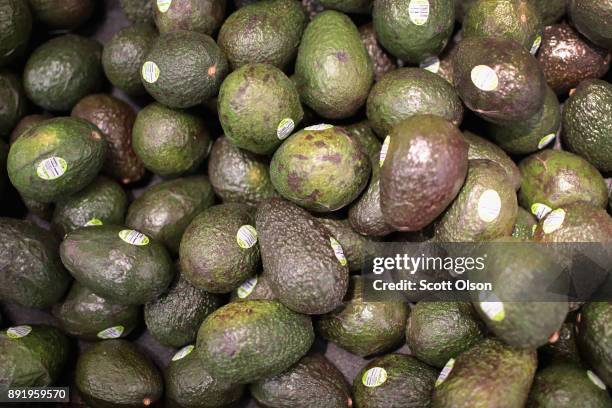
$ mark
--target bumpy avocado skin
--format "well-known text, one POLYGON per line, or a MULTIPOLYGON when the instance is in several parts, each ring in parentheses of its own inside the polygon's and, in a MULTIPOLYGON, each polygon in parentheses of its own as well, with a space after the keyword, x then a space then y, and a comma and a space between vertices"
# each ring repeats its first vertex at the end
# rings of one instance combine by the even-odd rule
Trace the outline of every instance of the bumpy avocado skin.
POLYGON ((612 0, 603 0, 595 2, 584 0, 568 0, 567 5, 568 14, 571 21, 582 34, 595 44, 603 48, 612 49, 612 0))
POLYGON ((364 44, 373 64, 375 82, 376 81, 380 80, 383 75, 397 68, 397 64, 396 59, 385 50, 381 46, 377 39, 376 33, 373 26, 373 23, 368 23, 359 27, 359 31, 361 39, 364 44))
POLYGON ((577 342, 581 355, 608 387, 612 387, 612 364, 609 358, 612 347, 612 328, 610 324, 612 313, 612 305, 608 302, 590 302, 581 308, 577 331, 577 342))
POLYGON ((154 3, 149 0, 119 0, 122 9, 128 20, 134 24, 142 23, 146 23, 150 24, 154 22, 154 3))
POLYGON ((574 203, 562 206, 554 212, 549 213, 546 217, 541 219, 537 227, 534 231, 534 241, 550 243, 559 242, 608 242, 612 241, 612 217, 603 209, 584 202, 574 202, 574 203), (560 225, 555 229, 548 227, 549 221, 546 221, 548 217, 552 217, 559 216, 561 212, 563 215, 563 219, 560 225))
POLYGON ((161 34, 164 33, 179 30, 183 30, 199 32, 210 35, 217 31, 225 18, 226 0, 173 0, 167 10, 163 11, 159 7, 155 7, 155 23, 161 34))
POLYGON ((494 162, 504 169, 512 185, 518 190, 521 184, 521 175, 517 165, 514 162, 499 146, 494 143, 469 131, 463 132, 465 140, 469 143, 468 160, 476 160, 480 159, 489 160, 494 162))
POLYGON ((521 207, 518 207, 517 216, 515 224, 512 233, 513 237, 525 240, 532 240, 534 235, 535 228, 537 225, 537 218, 528 211, 521 207))
POLYGON ((26 112, 27 108, 27 102, 22 85, 21 78, 9 71, 4 70, 0 70, 0 136, 5 137, 11 132, 17 123, 26 112))
POLYGON ((0 67, 7 66, 21 56, 25 51, 31 36, 32 26, 32 15, 27 3, 22 0, 9 0, 3 2, 0 6, 0 12, 4 16, 0 25, 0 67))

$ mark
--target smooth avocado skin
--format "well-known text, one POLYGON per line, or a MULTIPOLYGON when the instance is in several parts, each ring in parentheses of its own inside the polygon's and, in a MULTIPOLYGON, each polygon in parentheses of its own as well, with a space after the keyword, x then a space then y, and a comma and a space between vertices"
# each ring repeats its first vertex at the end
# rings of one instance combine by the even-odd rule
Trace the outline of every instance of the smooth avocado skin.
POLYGON ((129 21, 134 24, 142 23, 146 23, 151 24, 154 22, 154 15, 155 13, 154 8, 155 4, 149 0, 119 0, 120 5, 123 12, 129 21))
POLYGON ((328 10, 319 14, 308 24, 299 47, 295 68, 295 81, 303 103, 310 107, 320 116, 330 119, 341 119, 354 115, 365 102, 373 82, 373 64, 361 39, 357 28, 348 16, 336 11, 328 10))
POLYGON ((271 154, 301 121, 304 115, 299 96, 294 84, 280 69, 268 64, 246 64, 229 74, 222 84, 218 95, 218 106, 219 118, 226 137, 237 147, 259 154, 271 154), (288 128, 283 127, 283 123, 288 123, 288 128))
POLYGON ((28 98, 41 108, 52 111, 68 111, 83 97, 94 92, 100 87, 103 76, 103 71, 101 61, 102 47, 98 42, 92 39, 72 34, 67 34, 47 41, 34 50, 30 56, 24 68, 23 79, 25 91, 28 98))
POLYGON ((428 225, 441 214, 457 195, 464 181, 468 167, 468 146, 459 130, 449 122, 439 116, 429 115, 415 115, 401 122, 392 129, 387 154, 380 170, 380 203, 385 222, 398 230, 407 231, 417 231, 428 225))
POLYGON ((400 354, 389 354, 376 358, 369 362, 356 376, 353 383, 353 390, 356 408, 391 408, 414 407, 428 407, 431 403, 431 397, 437 374, 436 370, 423 363, 411 356, 400 354), (386 373, 386 380, 377 387, 369 387, 365 385, 369 371, 376 368, 383 369, 386 373))
POLYGON ((149 188, 130 204, 126 217, 125 224, 150 236, 162 243, 173 253, 178 253, 182 236, 188 226, 197 215, 214 203, 214 193, 208 179, 204 176, 191 176, 162 182, 149 188))
POLYGON ((184 276, 193 286, 214 293, 228 293, 239 286, 244 280, 254 275, 259 264, 260 258, 260 251, 257 243, 258 233, 251 234, 252 241, 245 240, 241 242, 240 236, 248 230, 252 230, 254 226, 254 214, 252 208, 244 204, 236 203, 228 203, 213 206, 201 212, 189 225, 186 229, 181 240, 179 254, 181 269, 184 276))
POLYGON ((463 118, 463 106, 452 85, 438 75, 421 68, 400 68, 385 75, 373 86, 367 100, 367 116, 376 134, 383 139, 388 135, 393 127, 406 118, 418 114, 429 114, 441 116, 458 127, 461 123, 463 118))
POLYGON ((53 29, 72 29, 81 25, 93 15, 95 8, 95 0, 62 0, 60 3, 55 0, 28 0, 35 19, 43 23, 53 29))
POLYGON ((149 94, 159 102, 170 108, 187 108, 195 106, 204 102, 218 93, 219 88, 229 69, 226 57, 211 37, 202 33, 180 30, 160 35, 152 45, 147 54, 141 70, 142 82, 149 94))
POLYGON ((24 92, 21 80, 18 76, 7 70, 0 70, 0 137, 8 136, 21 118, 25 115, 27 108, 27 101, 24 92))
POLYGON ((107 150, 107 143, 99 129, 83 119, 63 117, 42 122, 32 127, 12 144, 9 153, 7 167, 10 180, 22 196, 45 203, 56 201, 61 198, 79 191, 89 184, 96 176, 103 166, 107 150))
POLYGON ((465 139, 469 146, 468 155, 468 160, 480 160, 478 159, 489 160, 494 162, 504 169, 507 175, 509 180, 516 190, 520 189, 521 181, 521 175, 517 165, 514 162, 499 146, 492 142, 469 131, 464 131, 463 134, 465 139))
POLYGON ((0 25, 0 67, 6 66, 13 62, 23 54, 27 47, 30 39, 32 28, 32 15, 28 3, 22 0, 3 0, 0 4, 0 13, 4 16, 0 25))
POLYGON ((603 0, 595 2, 584 0, 567 0, 567 11, 570 19, 573 24, 578 30, 582 34, 595 44, 606 49, 612 49, 612 0, 603 0))
POLYGON ((158 5, 155 9, 155 13, 154 17, 155 23, 160 33, 165 33, 178 30, 192 31, 210 35, 217 31, 225 18, 226 0, 172 0, 166 10, 158 5))
POLYGON ((575 202, 563 206, 551 212, 545 217, 541 219, 537 227, 534 231, 534 240, 547 243, 564 242, 599 242, 603 243, 612 241, 612 218, 603 208, 594 206, 588 203, 582 202, 575 202), (561 223, 553 221, 561 219, 561 223))
POLYGON ((393 227, 386 223, 381 209, 380 200, 380 179, 379 174, 380 172, 378 163, 374 163, 373 166, 372 176, 368 185, 363 194, 357 199, 354 202, 349 209, 348 215, 348 219, 351 226, 355 231, 363 235, 375 237, 381 237, 389 234, 395 230, 393 227))
POLYGON ((196 351, 211 374, 221 381, 240 384, 252 383, 281 373, 299 360, 310 348, 314 340, 314 333, 310 317, 292 311, 278 301, 256 300, 249 300, 242 302, 232 302, 218 309, 207 318, 199 329, 196 351))
POLYGON ((149 358, 128 341, 120 339, 102 341, 95 344, 83 352, 78 359, 75 372, 75 385, 85 402, 93 408, 120 407, 136 407, 153 404, 162 398, 164 384, 162 375, 149 358))
POLYGON ((577 330, 577 342, 580 353, 582 357, 593 369, 598 376, 608 387, 612 387, 612 365, 610 358, 612 347, 612 328, 609 323, 612 315, 612 304, 609 302, 589 302, 580 309, 577 330))
POLYGON ((165 291, 173 279, 173 272, 170 257, 165 249, 160 243, 141 234, 135 244, 127 243, 122 237, 133 231, 120 226, 103 225, 95 227, 78 229, 68 234, 60 246, 60 256, 65 266, 78 281, 98 295, 117 303, 127 305, 137 305, 146 303, 155 299, 165 291))
POLYGON ((350 387, 343 375, 327 358, 319 354, 311 354, 303 357, 287 371, 278 375, 265 379, 250 385, 249 389, 253 397, 262 407, 279 408, 294 408, 315 406, 319 408, 347 408, 352 406, 350 387))

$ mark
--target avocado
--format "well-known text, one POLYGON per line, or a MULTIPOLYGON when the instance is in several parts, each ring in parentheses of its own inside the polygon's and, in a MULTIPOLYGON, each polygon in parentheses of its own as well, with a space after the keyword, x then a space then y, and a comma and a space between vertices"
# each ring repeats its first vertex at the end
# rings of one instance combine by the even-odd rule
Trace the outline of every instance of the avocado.
POLYGON ((578 349, 576 341, 576 329, 575 320, 576 316, 570 314, 564 323, 558 331, 559 335, 557 340, 542 347, 538 351, 541 364, 549 365, 559 363, 572 363, 578 365, 583 365, 578 349))
POLYGON ((165 371, 166 408, 210 408, 225 407, 239 400, 244 392, 244 386, 231 384, 224 381, 220 381, 210 375, 205 365, 194 351, 194 345, 185 347, 175 354, 165 371))
POLYGON ((388 150, 380 171, 380 203, 385 222, 399 230, 406 231, 417 231, 428 225, 445 210, 457 195, 464 181, 468 166, 468 146, 459 130, 449 122, 441 117, 432 115, 414 115, 396 125, 390 132, 388 150))
POLYGON ((43 202, 51 202, 79 191, 89 184, 96 176, 103 165, 107 149, 107 143, 98 128, 83 119, 63 117, 44 121, 32 127, 12 144, 9 153, 7 167, 10 180, 23 197, 43 202))
POLYGON ((93 226, 105 224, 118 225, 123 224, 128 203, 128 199, 126 194, 119 184, 105 177, 100 176, 84 189, 57 202, 53 213, 53 217, 51 222, 53 231, 61 238, 73 230, 86 226, 93 226))
POLYGON ((255 206, 261 201, 268 198, 278 196, 270 180, 269 167, 267 160, 263 157, 241 149, 232 144, 226 137, 223 136, 215 140, 208 161, 208 175, 215 193, 225 202, 240 202, 255 206))
POLYGON ((431 57, 438 55, 445 47, 453 31, 455 17, 453 0, 383 0, 374 2, 372 14, 374 27, 378 38, 382 46, 395 56, 406 62, 413 64, 418 64, 431 57))
POLYGON ((352 408, 352 403, 350 387, 343 375, 328 359, 319 354, 305 355, 294 365, 286 371, 278 375, 262 380, 250 385, 251 394, 261 406, 273 408, 296 408, 300 407, 335 408, 352 408))
POLYGON ((577 321, 577 343, 582 357, 593 368, 595 372, 607 386, 612 387, 612 364, 610 361, 610 357, 612 346, 612 334, 609 322, 612 315, 612 304, 609 302, 589 302, 582 307, 579 313, 577 321))
POLYGON ((94 340, 124 337, 130 334, 139 323, 140 309, 137 305, 119 305, 98 296, 75 280, 63 303, 53 306, 53 314, 59 321, 64 331, 71 335, 86 340, 94 340))
POLYGON ((293 83, 280 69, 268 64, 245 64, 228 75, 221 85, 218 98, 218 108, 219 118, 226 137, 236 146, 257 154, 271 154, 303 119, 303 112, 298 93, 293 83))
POLYGON ((132 133, 132 146, 136 154, 143 162, 145 167, 154 173, 164 177, 175 177, 195 170, 204 160, 208 154, 212 144, 208 131, 205 126, 202 118, 193 112, 173 109, 158 103, 152 103, 144 108, 137 114, 132 133))
POLYGON ((0 381, 3 385, 3 389, 18 387, 44 387, 54 385, 59 378, 71 352, 68 338, 57 328, 46 325, 23 325, 13 327, 0 331, 0 349, 3 357, 0 361, 0 381))
POLYGON ((78 281, 98 295, 118 304, 131 305, 143 304, 155 299, 164 292, 174 278, 169 255, 161 244, 142 233, 119 226, 104 225, 95 227, 78 229, 68 234, 60 246, 60 255, 64 265, 78 281))
POLYGON ((550 25, 558 21, 565 15, 566 9, 566 2, 562 1, 538 0, 531 0, 531 2, 536 8, 540 14, 540 16, 544 25, 550 25))
POLYGON ((513 226, 512 236, 524 240, 532 240, 534 236, 534 232, 537 225, 537 219, 530 212, 526 210, 521 207, 518 207, 517 215, 514 227, 513 226))
POLYGON ((19 120, 13 128, 10 134, 9 141, 11 145, 15 140, 27 132, 30 128, 39 123, 53 117, 47 113, 42 113, 40 114, 32 114, 24 116, 19 120))
POLYGON ((367 116, 373 128, 379 137, 384 138, 390 133, 392 128, 403 120, 411 116, 421 114, 429 114, 441 116, 458 127, 461 123, 463 118, 463 106, 452 85, 438 75, 421 68, 400 68, 389 73, 374 85, 367 99, 367 116))
POLYGON ((265 63, 273 65, 281 69, 286 69, 295 58, 301 38, 307 23, 307 15, 299 2, 294 0, 262 0, 247 5, 232 13, 224 22, 219 32, 218 39, 219 46, 230 62, 232 69, 236 69, 248 63, 265 63))
POLYGON ((148 188, 143 194, 133 201, 129 207, 125 222, 126 226, 140 231, 152 237, 162 243, 173 253, 178 253, 182 236, 188 226, 197 215, 214 203, 214 194, 210 184, 205 176, 191 176, 163 182, 148 188))
POLYGON ((170 287, 168 291, 155 300, 146 304, 144 310, 144 317, 147 328, 153 337, 162 344, 171 347, 182 347, 196 340, 197 332, 205 318, 221 305, 221 297, 194 287, 179 273, 170 287))
POLYGON ((270 164, 270 175, 273 186, 282 196, 307 209, 317 212, 328 212, 337 210, 351 203, 361 192, 367 184, 371 169, 370 159, 363 153, 361 145, 351 137, 347 131, 340 127, 322 124, 304 128, 287 138, 274 154, 270 164))
POLYGON ((564 205, 550 212, 544 217, 540 221, 537 227, 534 231, 534 240, 541 242, 608 242, 612 241, 612 217, 603 209, 584 202, 575 202, 570 204, 564 205))
POLYGON ((395 230, 394 228, 385 222, 382 212, 380 202, 380 166, 375 163, 373 165, 372 176, 368 185, 364 192, 351 206, 348 213, 348 219, 351 226, 355 231, 363 235, 378 237, 384 236, 389 234, 395 230))
POLYGON ((170 108, 189 108, 197 105, 216 95, 223 80, 227 74, 229 69, 226 57, 211 37, 202 33, 180 30, 162 34, 154 41, 146 56, 141 71, 142 82, 149 94, 159 102, 170 108))
POLYGON ((252 383, 282 373, 306 354, 313 342, 314 334, 310 317, 292 311, 277 301, 259 300, 250 300, 242 302, 232 302, 218 309, 207 318, 199 329, 196 350, 210 374, 221 381, 241 384, 252 383))
POLYGON ((154 23, 154 15, 155 13, 154 8, 155 4, 149 0, 119 0, 120 5, 125 15, 130 22, 134 24, 143 23, 154 23))
POLYGON ((340 119, 354 115, 365 102, 373 82, 373 65, 356 27, 349 17, 336 11, 328 10, 319 14, 308 24, 299 47, 295 68, 295 79, 302 101, 322 117, 330 119, 340 119))
POLYGON ((155 8, 154 21, 161 34, 179 30, 183 30, 201 33, 211 35, 219 29, 225 17, 226 0, 175 0, 171 1, 158 1, 155 8))
POLYGON ((336 218, 332 216, 322 216, 317 218, 318 222, 328 229, 330 233, 334 236, 341 246, 348 263, 349 270, 352 272, 361 272, 365 262, 369 246, 374 240, 368 237, 361 235, 352 228, 348 219, 340 218, 336 218))
POLYGON ((149 406, 161 399, 163 392, 163 379, 159 371, 151 361, 130 342, 120 339, 102 341, 93 345, 82 353, 78 359, 75 372, 75 385, 81 396, 87 404, 95 408, 110 407, 124 407, 149 406))
POLYGON ((0 4, 0 13, 3 14, 0 33, 0 67, 7 66, 23 55, 26 49, 30 39, 32 28, 32 15, 28 3, 22 0, 3 0, 0 4))
POLYGON ((0 70, 0 137, 8 136, 22 116, 25 115, 27 108, 27 102, 20 78, 9 71, 5 70, 0 70))
POLYGON ((486 339, 461 354, 449 365, 450 373, 444 370, 439 378, 433 395, 431 408, 488 408, 492 407, 503 408, 523 408, 527 399, 530 387, 536 370, 537 360, 535 351, 508 346, 495 339, 486 339))
POLYGON ((388 354, 371 360, 356 376, 353 383, 353 391, 357 408, 391 408, 414 407, 429 407, 436 377, 436 370, 419 361, 411 356, 399 354, 388 354))
POLYGON ((612 0, 601 0, 596 2, 585 0, 567 0, 567 11, 570 19, 573 24, 578 30, 582 34, 595 44, 603 48, 612 49, 612 32, 611 28, 612 22, 612 0))
POLYGON ((602 172, 612 172, 612 148, 609 141, 612 130, 612 116, 610 112, 612 108, 612 84, 602 80, 585 80, 578 86, 565 103, 563 113, 563 128, 562 137, 563 145, 569 150, 585 158, 602 172))
POLYGON ((81 25, 89 19, 93 14, 95 7, 95 0, 63 0, 59 3, 55 0, 28 0, 35 19, 41 22, 52 29, 72 29, 81 25))
POLYGON ((480 159, 489 160, 497 164, 505 170, 509 180, 516 190, 520 189, 521 182, 521 175, 517 166, 511 158, 496 144, 469 131, 464 131, 463 135, 466 141, 469 145, 468 154, 468 160, 476 160, 480 159))
POLYGON ((246 280, 236 289, 231 294, 231 301, 260 300, 275 300, 276 298, 270 286, 270 279, 265 271, 263 271, 258 275, 254 276, 246 280))
POLYGON ((520 205, 529 210, 539 219, 552 210, 577 201, 584 201, 597 207, 606 208, 608 197, 607 187, 603 178, 596 168, 582 158, 572 153, 558 150, 545 149, 545 150, 535 153, 522 160, 518 165, 522 175, 522 182, 518 197, 520 205))
POLYGON ((369 157, 372 164, 372 170, 379 164, 380 152, 382 144, 374 132, 369 121, 365 120, 350 125, 342 126, 360 146, 362 151, 369 157))
POLYGON ((23 79, 25 91, 29 99, 42 108, 52 111, 68 111, 83 97, 94 92, 100 87, 103 76, 101 61, 102 47, 97 41, 77 35, 70 34, 52 38, 41 45, 32 52, 24 68, 23 79))
POLYGON ((214 293, 228 293, 239 286, 244 280, 252 276, 256 271, 260 258, 260 253, 258 243, 258 232, 254 227, 254 215, 252 209, 245 204, 233 203, 227 203, 213 206, 201 212, 189 225, 184 232, 180 245, 179 255, 181 268, 184 276, 193 286, 214 293))
POLYGON ((397 68, 396 59, 385 50, 380 44, 377 39, 373 24, 370 22, 359 27, 359 31, 362 42, 365 46, 368 53, 373 64, 374 76, 374 80, 376 81, 380 80, 383 75, 397 68))
POLYGON ((150 24, 140 23, 132 26, 126 27, 116 32, 112 37, 104 46, 102 57, 102 61, 104 72, 109 81, 116 87, 133 96, 138 96, 146 94, 145 88, 141 80, 141 69, 146 60, 146 56, 152 44, 158 36, 157 31, 150 24))
POLYGON ((543 106, 546 87, 545 78, 536 59, 525 49, 514 41, 505 39, 470 37, 458 43, 453 59, 453 83, 466 106, 487 121, 502 124, 510 124, 527 120, 537 113, 543 106))

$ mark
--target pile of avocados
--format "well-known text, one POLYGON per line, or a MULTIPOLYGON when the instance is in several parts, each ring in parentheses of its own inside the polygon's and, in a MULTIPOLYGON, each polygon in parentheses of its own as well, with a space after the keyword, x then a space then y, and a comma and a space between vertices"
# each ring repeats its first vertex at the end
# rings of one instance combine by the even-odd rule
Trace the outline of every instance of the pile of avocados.
POLYGON ((421 301, 414 303, 364 297, 364 269, 369 249, 382 243, 521 243, 526 245, 491 246, 490 261, 505 292, 531 290, 549 265, 537 243, 612 243, 612 0, 0 0, 0 394, 13 387, 69 386, 71 405, 92 408, 240 408, 612 408, 612 301, 555 302, 421 301))

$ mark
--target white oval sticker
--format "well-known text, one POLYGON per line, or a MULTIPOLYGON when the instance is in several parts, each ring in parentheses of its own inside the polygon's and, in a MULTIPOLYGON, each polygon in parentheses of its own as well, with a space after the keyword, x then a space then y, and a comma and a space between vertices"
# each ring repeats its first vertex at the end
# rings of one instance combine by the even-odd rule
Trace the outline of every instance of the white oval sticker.
POLYGON ((411 0, 409 4, 408 9, 410 19, 415 25, 419 26, 423 25, 428 21, 430 12, 430 5, 428 0, 411 0))
POLYGON ((473 68, 471 72, 471 79, 474 85, 478 88, 484 91, 492 91, 498 88, 498 78, 496 72, 491 68, 485 65, 478 65, 473 68))
POLYGON ((435 383, 435 387, 437 387, 440 385, 447 379, 451 372, 453 368, 455 363, 455 359, 451 358, 445 365, 441 371, 435 383))
POLYGON ((140 246, 144 246, 148 245, 150 241, 148 237, 144 234, 138 231, 126 229, 119 232, 119 237, 125 242, 132 245, 140 246))
POLYGON ((603 390, 606 390, 606 386, 603 382, 595 373, 590 370, 587 370, 587 375, 590 380, 598 387, 603 390))
POLYGON ((341 265, 346 266, 348 262, 344 254, 343 249, 339 242, 333 237, 330 237, 330 243, 333 250, 336 258, 337 258, 341 265))
POLYGON ((315 125, 304 128, 304 130, 313 131, 319 131, 329 129, 334 127, 333 125, 327 124, 317 124, 319 125, 315 125))
POLYGON ((182 359, 189 355, 195 348, 195 346, 193 345, 188 345, 179 350, 172 358, 172 361, 177 361, 182 359))
POLYGON ((18 326, 9 328, 6 330, 6 334, 9 338, 13 339, 17 339, 22 338, 26 336, 31 333, 32 329, 32 327, 28 325, 21 325, 23 326, 18 326))
POLYGON ((440 67, 440 61, 438 57, 437 56, 433 56, 424 60, 424 61, 419 64, 420 68, 424 69, 433 73, 437 73, 439 71, 440 67))
POLYGON ((386 136, 381 149, 379 159, 379 166, 382 167, 387 155, 388 150, 390 141, 390 136, 386 136))
POLYGON ((117 326, 108 328, 99 332, 97 335, 98 338, 103 339, 116 339, 121 337, 125 330, 124 326, 120 325, 117 326))
POLYGON ((37 174, 41 179, 48 180, 54 180, 62 176, 67 170, 67 163, 64 159, 60 157, 55 156, 43 160, 39 163, 36 169, 37 174))
POLYGON ((478 212, 479 216, 483 221, 488 223, 494 221, 499 216, 501 209, 501 200, 499 195, 497 191, 490 189, 484 192, 480 197, 478 204, 478 212))
POLYGON ((236 239, 238 244, 241 248, 246 249, 253 247, 257 242, 257 234, 256 230, 253 226, 249 225, 244 225, 239 228, 236 235, 236 239))
POLYGON ((564 221, 566 213, 563 209, 557 209, 550 212, 546 217, 543 222, 542 227, 543 232, 547 234, 551 233, 555 231, 561 227, 564 221))
POLYGON ((534 41, 530 50, 531 55, 535 55, 537 52, 541 44, 542 40, 542 39, 541 35, 538 35, 534 41))
POLYGON ((256 286, 258 281, 258 279, 255 275, 255 277, 250 278, 243 282, 237 289, 237 296, 241 299, 243 299, 249 296, 252 292, 256 286))
POLYGON ((552 211, 552 208, 544 204, 540 203, 534 203, 530 208, 533 215, 539 220, 546 216, 546 215, 552 211))
POLYGON ((556 135, 555 133, 550 133, 552 134, 548 134, 542 137, 538 143, 538 149, 541 149, 548 145, 551 141, 555 139, 556 135))
POLYGON ((387 379, 387 373, 385 369, 381 367, 374 367, 369 369, 363 374, 362 378, 362 382, 366 387, 373 388, 377 387, 385 383, 387 379))
POLYGON ((156 63, 151 61, 148 61, 143 64, 142 69, 142 76, 145 81, 149 83, 155 83, 158 79, 160 75, 160 70, 156 63))
POLYGON ((283 118, 279 123, 277 127, 277 135, 278 139, 282 140, 289 136, 294 129, 295 125, 294 121, 290 118, 283 118))
POLYGON ((172 0, 157 0, 157 7, 160 12, 163 13, 167 12, 171 6, 172 0))

